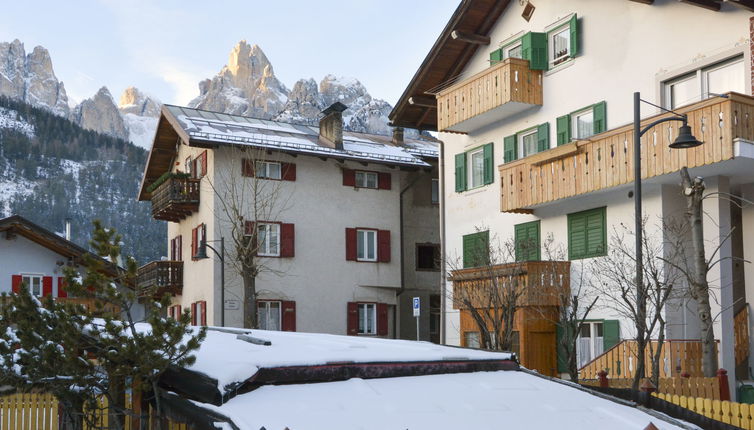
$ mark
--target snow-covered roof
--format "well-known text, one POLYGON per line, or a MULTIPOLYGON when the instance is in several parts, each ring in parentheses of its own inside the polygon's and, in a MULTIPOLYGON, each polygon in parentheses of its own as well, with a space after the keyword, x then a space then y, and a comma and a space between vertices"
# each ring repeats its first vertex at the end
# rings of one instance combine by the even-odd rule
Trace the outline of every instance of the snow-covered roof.
POLYGON ((311 384, 268 385, 235 397, 221 406, 195 403, 199 406, 216 412, 230 419, 241 430, 275 429, 412 429, 453 429, 554 429, 571 430, 594 429, 629 430, 643 429, 651 422, 660 430, 683 429, 632 406, 603 398, 567 385, 521 371, 497 371, 491 372, 460 373, 375 379, 359 379, 311 384))
POLYGON ((429 140, 405 139, 403 145, 392 144, 390 137, 343 131, 343 150, 320 145, 318 127, 227 114, 171 105, 164 106, 174 117, 191 140, 245 145, 283 150, 292 152, 374 162, 425 167, 430 166, 424 158, 437 158, 439 154, 437 143, 429 140))

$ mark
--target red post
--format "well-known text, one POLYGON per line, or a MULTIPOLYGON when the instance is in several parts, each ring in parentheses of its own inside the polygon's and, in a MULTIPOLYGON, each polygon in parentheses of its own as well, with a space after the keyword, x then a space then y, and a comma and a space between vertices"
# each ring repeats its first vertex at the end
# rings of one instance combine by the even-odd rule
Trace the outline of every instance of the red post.
POLYGON ((729 384, 728 383, 727 370, 721 368, 717 372, 717 377, 719 381, 720 393, 720 400, 723 401, 727 400, 729 401, 731 400, 729 384))
POLYGON ((599 380, 599 386, 602 388, 608 388, 609 386, 609 382, 607 378, 607 373, 605 370, 601 370, 598 374, 599 380))
POLYGON ((679 375, 683 378, 687 378, 687 379, 691 377, 690 373, 689 373, 686 371, 685 371, 679 375))

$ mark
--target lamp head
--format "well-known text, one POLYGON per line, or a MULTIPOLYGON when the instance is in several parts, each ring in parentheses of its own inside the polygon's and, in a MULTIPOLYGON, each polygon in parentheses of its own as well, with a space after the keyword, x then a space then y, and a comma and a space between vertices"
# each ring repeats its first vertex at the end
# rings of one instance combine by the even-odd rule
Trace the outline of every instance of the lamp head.
POLYGON ((689 127, 685 121, 679 129, 679 133, 677 137, 674 142, 669 145, 670 148, 677 149, 684 149, 696 147, 704 143, 699 141, 692 135, 690 125, 689 127))
POLYGON ((196 254, 192 257, 195 259, 204 259, 208 258, 206 251, 206 243, 205 241, 201 241, 198 249, 196 254))

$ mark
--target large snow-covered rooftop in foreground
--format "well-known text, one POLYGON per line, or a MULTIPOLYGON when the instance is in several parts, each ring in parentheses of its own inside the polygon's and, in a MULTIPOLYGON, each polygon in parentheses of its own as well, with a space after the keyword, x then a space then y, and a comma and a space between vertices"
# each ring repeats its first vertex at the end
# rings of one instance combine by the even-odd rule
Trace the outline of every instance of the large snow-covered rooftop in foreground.
POLYGON ((576 429, 609 428, 613 430, 644 429, 651 421, 660 429, 687 429, 627 404, 600 397, 573 386, 521 370, 511 354, 443 346, 422 342, 306 333, 210 328, 192 366, 166 374, 162 383, 174 392, 162 399, 186 415, 209 416, 225 428, 256 430, 264 429, 412 429, 576 429))

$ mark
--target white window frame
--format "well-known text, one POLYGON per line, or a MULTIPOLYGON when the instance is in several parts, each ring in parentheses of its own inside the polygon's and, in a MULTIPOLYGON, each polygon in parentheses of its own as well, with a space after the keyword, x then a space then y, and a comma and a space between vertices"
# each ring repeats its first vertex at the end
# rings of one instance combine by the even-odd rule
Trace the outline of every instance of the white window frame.
POLYGON ((259 326, 261 330, 282 331, 282 301, 272 300, 258 300, 257 303, 257 311, 260 316, 260 307, 264 307, 266 317, 265 321, 259 320, 259 326), (273 304, 277 304, 277 329, 273 328, 270 328, 270 318, 275 310, 270 306, 273 304))
POLYGON ((547 35, 548 49, 548 62, 549 68, 554 68, 566 63, 573 58, 571 55, 573 48, 571 45, 570 28, 570 23, 567 22, 548 31, 547 35), (555 58, 555 45, 554 40, 555 36, 563 32, 564 31, 568 31, 568 36, 567 38, 568 48, 565 54, 555 58))
POLYGON ((471 189, 483 186, 484 184, 484 154, 483 147, 470 151, 467 156, 468 160, 468 183, 471 189), (479 184, 474 182, 474 155, 478 155, 482 157, 481 171, 479 180, 479 184))
POLYGON ((257 255, 265 257, 280 257, 280 251, 281 241, 280 232, 281 234, 280 224, 274 223, 259 222, 256 224, 257 234, 257 240, 258 244, 257 249, 257 255), (274 248, 271 238, 272 237, 276 238, 276 242, 274 248), (260 233, 260 229, 264 229, 264 233, 260 233), (270 234, 274 231, 274 235, 270 234))
POLYGON ((603 321, 586 321, 582 324, 590 326, 590 336, 588 342, 581 336, 581 326, 579 329, 577 339, 577 360, 579 368, 593 360, 604 352, 604 326, 603 321), (603 332, 602 336, 598 336, 598 325, 601 326, 603 332), (588 348, 588 355, 584 356, 584 347, 588 348), (588 343, 588 346, 584 346, 588 343))
POLYGON ((26 285, 30 293, 34 296, 38 297, 42 297, 44 288, 43 283, 43 279, 45 275, 41 274, 22 274, 22 283, 26 285), (39 279, 39 291, 35 292, 33 288, 33 279, 39 279))
POLYGON ((377 335, 377 303, 358 303, 358 314, 359 322, 357 330, 359 335, 377 335), (369 325, 369 314, 368 309, 372 308, 371 323, 371 331, 369 325))
POLYGON ((522 49, 522 42, 523 41, 519 40, 517 41, 512 43, 504 48, 504 54, 503 58, 505 59, 510 58, 522 58, 522 53, 521 51, 521 56, 515 57, 511 57, 510 55, 510 51, 517 48, 522 49))
POLYGON ((368 261, 372 262, 377 261, 378 257, 377 230, 369 229, 357 229, 357 261, 368 261), (373 258, 369 258, 369 252, 368 245, 369 243, 367 235, 371 235, 370 234, 374 236, 373 245, 373 258), (359 257, 360 252, 362 253, 363 257, 359 257))
MULTIPOLYGON (((739 63, 745 70, 744 56, 739 53, 728 58, 713 62, 690 71, 685 71, 670 78, 663 80, 661 84, 662 86, 663 105, 668 109, 674 109, 682 106, 700 101, 714 96, 709 93, 709 73, 734 64, 739 63), (673 104, 671 93, 671 86, 685 81, 690 79, 696 79, 699 91, 697 99, 680 101, 680 104, 673 104)), ((743 81, 744 89, 747 83, 743 81)))
POLYGON ((431 203, 434 204, 439 204, 440 200, 439 179, 431 179, 431 193, 430 191, 431 197, 431 203))
POLYGON ((537 131, 538 132, 537 128, 535 128, 530 130, 519 133, 517 137, 518 141, 517 143, 518 147, 518 153, 522 155, 518 158, 526 157, 538 153, 537 131), (531 135, 535 136, 534 141, 535 139, 535 148, 533 152, 529 153, 525 152, 524 137, 532 136, 531 135))
POLYGON ((355 173, 355 187, 359 188, 363 188, 378 189, 379 185, 379 177, 377 172, 366 171, 356 170, 355 173), (370 185, 370 178, 373 182, 373 185, 370 185))
POLYGON ((281 180, 282 178, 282 164, 279 162, 258 160, 255 163, 255 177, 262 179, 281 180), (277 175, 271 174, 271 166, 277 166, 277 175))
POLYGON ((594 110, 593 106, 589 107, 575 112, 570 115, 571 121, 572 139, 586 139, 594 135, 594 110), (579 135, 578 122, 579 117, 585 115, 591 115, 592 119, 592 127, 591 131, 588 135, 584 136, 579 135))

